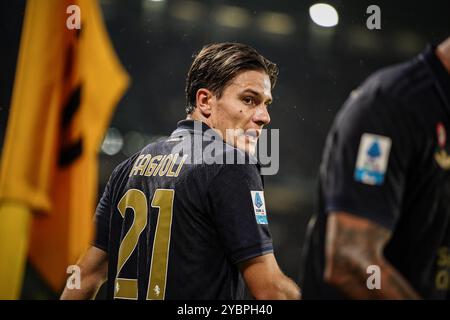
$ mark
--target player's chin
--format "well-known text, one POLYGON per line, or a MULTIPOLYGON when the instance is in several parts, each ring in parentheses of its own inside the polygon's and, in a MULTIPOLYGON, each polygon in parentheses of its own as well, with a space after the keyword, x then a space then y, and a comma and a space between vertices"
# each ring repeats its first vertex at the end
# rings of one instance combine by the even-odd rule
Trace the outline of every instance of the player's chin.
POLYGON ((239 138, 236 144, 236 147, 241 150, 251 155, 255 155, 256 151, 257 140, 255 139, 244 136, 244 138, 239 138))

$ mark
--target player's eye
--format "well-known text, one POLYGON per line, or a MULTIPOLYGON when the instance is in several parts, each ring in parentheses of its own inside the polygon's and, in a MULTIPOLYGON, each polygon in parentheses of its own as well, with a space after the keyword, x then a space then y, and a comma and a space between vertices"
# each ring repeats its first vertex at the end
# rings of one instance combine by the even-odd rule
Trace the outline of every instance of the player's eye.
POLYGON ((255 104, 255 100, 254 98, 250 96, 247 96, 243 98, 243 102, 248 105, 253 105, 255 104))

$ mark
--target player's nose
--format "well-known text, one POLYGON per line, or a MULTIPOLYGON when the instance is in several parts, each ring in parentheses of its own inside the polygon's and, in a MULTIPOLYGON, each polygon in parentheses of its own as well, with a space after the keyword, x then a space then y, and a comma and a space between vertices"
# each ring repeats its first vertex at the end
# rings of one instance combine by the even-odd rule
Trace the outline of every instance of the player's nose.
POLYGON ((256 108, 253 117, 253 121, 259 125, 257 126, 261 126, 261 127, 269 124, 271 120, 268 110, 266 105, 261 105, 256 108))

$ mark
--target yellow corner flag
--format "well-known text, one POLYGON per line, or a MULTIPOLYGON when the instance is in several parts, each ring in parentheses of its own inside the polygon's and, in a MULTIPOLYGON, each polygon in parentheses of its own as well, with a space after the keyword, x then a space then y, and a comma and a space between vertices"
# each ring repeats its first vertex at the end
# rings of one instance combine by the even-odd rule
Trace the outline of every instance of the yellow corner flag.
POLYGON ((67 266, 75 262, 88 247, 93 233, 93 217, 97 195, 97 152, 115 107, 128 85, 128 76, 120 64, 108 39, 97 2, 93 0, 28 0, 22 34, 10 111, 0 167, 0 299, 17 299, 20 293, 25 257, 28 243, 31 262, 54 290, 60 291, 65 283, 67 266), (32 212, 32 223, 29 217, 32 212))

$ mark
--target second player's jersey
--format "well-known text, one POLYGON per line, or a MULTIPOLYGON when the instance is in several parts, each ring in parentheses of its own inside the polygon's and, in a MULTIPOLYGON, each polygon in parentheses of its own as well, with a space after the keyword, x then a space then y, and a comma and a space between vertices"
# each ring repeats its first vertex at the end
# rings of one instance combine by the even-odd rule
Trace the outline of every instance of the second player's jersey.
POLYGON ((304 298, 320 299, 327 298, 344 298, 337 290, 324 282, 326 216, 331 212, 343 211, 367 219, 392 231, 392 235, 384 250, 385 257, 407 280, 424 299, 445 299, 450 293, 450 143, 448 137, 450 130, 450 77, 430 47, 418 57, 408 62, 381 70, 370 77, 361 87, 354 91, 336 118, 328 136, 320 172, 320 210, 315 217, 316 223, 307 239, 307 253, 304 260, 303 281, 304 298))
POLYGON ((238 263, 273 251, 272 242, 267 223, 262 181, 257 164, 251 164, 246 154, 226 144, 203 123, 186 120, 180 122, 177 129, 169 138, 150 145, 118 166, 113 172, 98 206, 96 214, 97 235, 94 245, 108 253, 109 262, 107 292, 109 298, 136 299, 238 299, 243 297, 244 284, 238 269, 238 263), (231 156, 236 160, 240 159, 247 164, 228 164, 220 162, 231 156))

